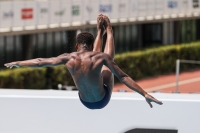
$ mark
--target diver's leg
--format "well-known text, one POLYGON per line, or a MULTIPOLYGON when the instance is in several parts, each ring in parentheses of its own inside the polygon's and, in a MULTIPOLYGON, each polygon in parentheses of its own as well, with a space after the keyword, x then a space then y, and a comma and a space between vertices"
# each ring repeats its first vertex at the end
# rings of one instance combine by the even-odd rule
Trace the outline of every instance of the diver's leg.
POLYGON ((97 34, 94 44, 93 51, 102 52, 102 40, 104 31, 103 22, 103 15, 101 14, 99 14, 97 18, 97 34))
POLYGON ((115 52, 114 41, 113 37, 113 33, 112 26, 111 26, 109 18, 107 16, 103 16, 106 30, 107 34, 107 38, 105 46, 104 53, 106 53, 111 56, 111 57, 114 61, 115 52))
MULTIPOLYGON (((114 42, 113 35, 112 26, 111 26, 109 18, 107 16, 103 16, 104 20, 104 25, 106 29, 107 34, 107 38, 105 46, 104 53, 105 53, 111 56, 111 57, 114 61, 115 51, 114 42)), ((110 90, 111 94, 113 89, 114 83, 114 76, 110 70, 110 69, 105 66, 103 66, 101 73, 102 73, 103 79, 104 84, 106 84, 110 90)))

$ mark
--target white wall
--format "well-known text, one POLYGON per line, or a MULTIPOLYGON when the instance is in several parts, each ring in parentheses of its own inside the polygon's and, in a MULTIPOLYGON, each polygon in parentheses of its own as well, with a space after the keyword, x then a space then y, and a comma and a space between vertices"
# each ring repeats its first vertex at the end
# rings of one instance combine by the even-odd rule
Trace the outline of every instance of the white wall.
POLYGON ((179 133, 199 133, 200 131, 199 127, 200 119, 200 95, 196 94, 162 94, 154 93, 153 96, 163 101, 163 106, 155 105, 153 109, 149 108, 148 104, 144 100, 139 94, 131 93, 113 93, 111 101, 104 109, 98 110, 90 110, 84 107, 80 102, 78 98, 77 92, 55 91, 35 91, 13 90, 4 90, 0 89, 0 133, 122 133, 130 129, 137 128, 173 129, 177 129, 179 133))

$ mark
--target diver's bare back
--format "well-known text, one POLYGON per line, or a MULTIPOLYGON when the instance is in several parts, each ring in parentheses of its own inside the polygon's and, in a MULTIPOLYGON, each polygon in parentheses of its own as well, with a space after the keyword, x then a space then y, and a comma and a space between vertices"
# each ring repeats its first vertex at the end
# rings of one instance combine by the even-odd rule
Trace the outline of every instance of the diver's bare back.
POLYGON ((104 53, 98 52, 94 52, 90 51, 86 52, 85 51, 83 52, 74 52, 70 54, 69 53, 70 59, 66 64, 67 69, 68 69, 72 76, 76 85, 77 89, 78 89, 82 99, 87 102, 94 102, 98 101, 102 99, 102 95, 104 95, 103 80, 101 74, 101 69, 103 65, 103 59, 102 57, 104 53))

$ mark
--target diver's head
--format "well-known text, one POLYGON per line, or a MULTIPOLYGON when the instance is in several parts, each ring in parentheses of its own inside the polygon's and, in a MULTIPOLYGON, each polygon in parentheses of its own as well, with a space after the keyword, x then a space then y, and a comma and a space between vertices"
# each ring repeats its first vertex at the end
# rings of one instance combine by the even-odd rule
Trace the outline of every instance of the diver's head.
POLYGON ((83 32, 79 34, 78 34, 76 38, 76 47, 75 45, 76 49, 77 50, 83 48, 84 48, 91 51, 93 50, 94 38, 94 37, 91 33, 87 32, 83 32))

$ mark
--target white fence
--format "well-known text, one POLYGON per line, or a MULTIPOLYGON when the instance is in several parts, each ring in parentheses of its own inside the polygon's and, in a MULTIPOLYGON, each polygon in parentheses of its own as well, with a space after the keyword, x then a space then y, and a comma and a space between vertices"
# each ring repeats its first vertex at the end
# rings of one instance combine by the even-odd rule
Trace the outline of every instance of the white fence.
POLYGON ((200 13, 200 0, 4 0, 0 2, 0 19, 1 17, 0 26, 0 32, 18 31, 25 30, 43 29, 61 27, 78 26, 86 24, 94 24, 96 21, 97 14, 102 13, 107 15, 111 18, 111 22, 118 22, 139 21, 154 20, 189 17, 198 17, 200 13))
POLYGON ((179 92, 178 89, 179 85, 179 81, 180 67, 181 62, 182 63, 195 64, 200 64, 200 61, 188 60, 183 60, 177 59, 176 62, 176 91, 174 92, 178 93, 179 92))
POLYGON ((0 89, 0 133, 123 133, 131 129, 139 128, 162 129, 178 130, 178 133, 200 133, 199 123, 200 123, 200 94, 163 94, 161 93, 151 94, 160 100, 162 100, 164 104, 162 106, 153 104, 155 108, 151 108, 139 94, 133 93, 113 93, 111 101, 104 109, 98 110, 90 110, 84 107, 79 100, 77 92, 61 91, 51 91, 13 90, 4 90, 0 89))

